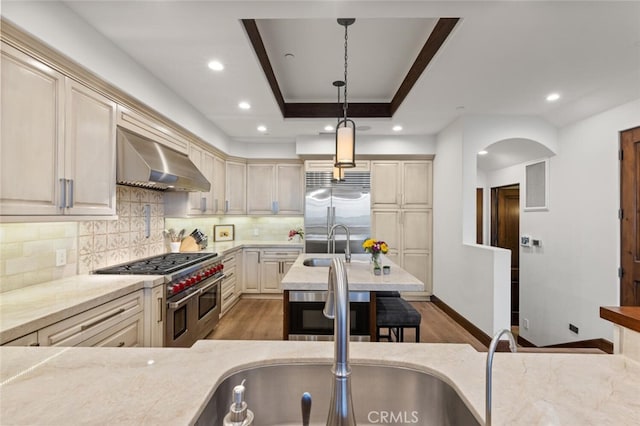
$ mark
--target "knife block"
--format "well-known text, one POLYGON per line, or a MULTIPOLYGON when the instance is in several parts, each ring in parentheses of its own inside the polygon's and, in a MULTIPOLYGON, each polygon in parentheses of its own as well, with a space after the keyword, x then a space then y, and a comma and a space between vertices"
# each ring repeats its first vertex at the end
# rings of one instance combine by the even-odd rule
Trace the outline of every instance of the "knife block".
POLYGON ((189 236, 183 239, 181 243, 180 250, 182 252, 193 252, 201 250, 199 246, 193 237, 189 236))

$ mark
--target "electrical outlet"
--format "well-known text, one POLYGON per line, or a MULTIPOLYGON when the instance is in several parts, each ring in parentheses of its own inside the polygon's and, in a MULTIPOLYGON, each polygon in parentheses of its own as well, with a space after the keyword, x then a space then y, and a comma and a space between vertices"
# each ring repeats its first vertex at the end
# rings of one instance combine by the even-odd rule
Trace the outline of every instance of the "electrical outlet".
POLYGON ((523 322, 523 328, 526 330, 528 330, 530 325, 529 320, 530 319, 524 319, 523 322))
POLYGON ((569 324, 569 327, 570 331, 571 331, 577 334, 579 333, 579 328, 576 326, 572 324, 569 324))
POLYGON ((66 257, 66 249, 57 249, 56 252, 56 266, 62 266, 66 265, 67 262, 66 257))

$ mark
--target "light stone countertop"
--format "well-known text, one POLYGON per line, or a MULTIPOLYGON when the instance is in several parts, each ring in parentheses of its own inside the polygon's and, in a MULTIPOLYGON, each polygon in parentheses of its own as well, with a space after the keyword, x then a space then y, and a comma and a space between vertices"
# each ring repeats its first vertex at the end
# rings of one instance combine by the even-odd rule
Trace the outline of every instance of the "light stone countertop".
POLYGON ((244 248, 278 248, 276 249, 286 248, 297 249, 304 250, 304 242, 298 242, 278 240, 237 240, 239 241, 217 242, 209 242, 208 247, 202 251, 209 252, 214 252, 222 256, 232 251, 244 248))
MULTIPOLYGON (((415 277, 407 272, 384 255, 382 257, 382 264, 391 266, 390 275, 374 275, 369 254, 352 254, 351 263, 344 263, 350 291, 386 291, 390 290, 405 291, 424 291, 424 284, 415 277)), ((344 258, 344 254, 330 254, 304 253, 299 256, 283 278, 281 284, 283 290, 327 290, 328 282, 328 267, 311 267, 303 265, 303 261, 308 258, 328 258, 337 257, 344 258)))
MULTIPOLYGON (((50 425, 94 424, 143 425, 185 425, 194 423, 222 378, 246 367, 282 363, 331 363, 334 345, 330 342, 258 341, 210 341, 199 341, 191 348, 104 348, 0 347, 0 416, 3 425, 45 424, 50 425)), ((510 353, 497 353, 493 365, 493 420, 495 425, 640 425, 640 402, 638 395, 640 364, 621 355, 510 353)), ((484 420, 485 353, 476 352, 470 345, 354 342, 350 344, 351 363, 383 364, 410 367, 436 375, 453 386, 478 419, 484 420)))
POLYGON ((163 277, 155 275, 97 275, 85 274, 65 278, 41 284, 34 285, 0 294, 0 345, 72 316, 143 288, 156 286, 163 283, 163 277))

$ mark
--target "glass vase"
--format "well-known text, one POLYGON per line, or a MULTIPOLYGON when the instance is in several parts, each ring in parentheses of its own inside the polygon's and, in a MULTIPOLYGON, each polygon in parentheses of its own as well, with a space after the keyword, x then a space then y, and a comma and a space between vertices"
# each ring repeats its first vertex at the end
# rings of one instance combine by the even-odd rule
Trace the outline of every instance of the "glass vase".
POLYGON ((379 252, 377 253, 373 253, 371 254, 371 258, 373 265, 374 270, 379 269, 382 267, 381 257, 379 252))

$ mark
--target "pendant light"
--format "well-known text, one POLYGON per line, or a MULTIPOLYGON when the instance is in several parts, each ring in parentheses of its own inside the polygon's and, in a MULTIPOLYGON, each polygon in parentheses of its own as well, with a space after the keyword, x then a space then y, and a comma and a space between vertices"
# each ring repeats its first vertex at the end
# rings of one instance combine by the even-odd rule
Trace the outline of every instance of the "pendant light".
POLYGON ((336 130, 336 154, 335 167, 342 168, 351 168, 355 167, 355 124, 353 120, 348 119, 347 114, 348 103, 347 96, 347 63, 348 57, 347 53, 348 41, 348 27, 355 22, 355 18, 337 18, 338 24, 344 26, 345 30, 344 45, 344 92, 343 119, 339 121, 336 130))
MULTIPOLYGON (((333 176, 332 181, 337 182, 344 181, 344 172, 343 168, 336 166, 336 156, 334 156, 333 159, 334 164, 333 169, 333 176)), ((337 88, 337 105, 340 105, 340 88, 345 86, 345 82, 340 80, 332 82, 333 86, 337 88)), ((340 120, 340 114, 337 119, 338 124, 336 127, 337 130, 340 120)))

